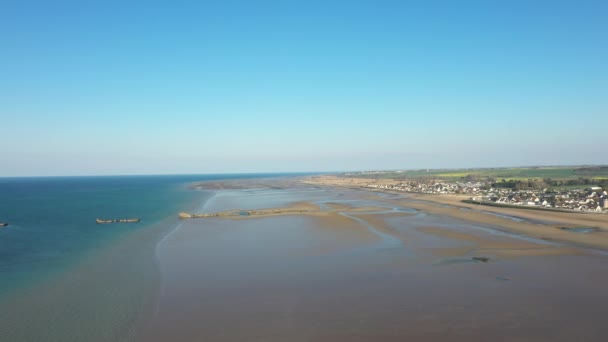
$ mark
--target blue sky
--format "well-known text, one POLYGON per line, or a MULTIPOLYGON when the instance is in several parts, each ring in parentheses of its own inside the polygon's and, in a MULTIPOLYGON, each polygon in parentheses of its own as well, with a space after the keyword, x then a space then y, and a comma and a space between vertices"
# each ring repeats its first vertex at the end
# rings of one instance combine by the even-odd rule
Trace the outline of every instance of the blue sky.
POLYGON ((608 114, 608 1, 194 1, 190 2, 52 1, 0 1, 0 140, 1 176, 318 171, 381 169, 576 164, 608 164, 606 134, 608 114))

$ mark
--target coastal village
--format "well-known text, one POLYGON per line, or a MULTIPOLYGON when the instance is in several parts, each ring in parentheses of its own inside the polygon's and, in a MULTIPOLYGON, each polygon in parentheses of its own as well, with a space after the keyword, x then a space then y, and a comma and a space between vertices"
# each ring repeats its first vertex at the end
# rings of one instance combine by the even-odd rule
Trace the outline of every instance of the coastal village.
POLYGON ((470 196, 470 200, 482 204, 487 204, 511 206, 524 206, 551 209, 572 210, 576 211, 600 213, 608 213, 608 193, 605 189, 595 186, 577 189, 559 190, 546 188, 537 190, 518 190, 506 188, 493 188, 488 182, 456 182, 420 181, 413 180, 409 181, 403 181, 393 184, 385 184, 369 183, 365 187, 395 191, 416 193, 435 194, 465 194, 470 196))

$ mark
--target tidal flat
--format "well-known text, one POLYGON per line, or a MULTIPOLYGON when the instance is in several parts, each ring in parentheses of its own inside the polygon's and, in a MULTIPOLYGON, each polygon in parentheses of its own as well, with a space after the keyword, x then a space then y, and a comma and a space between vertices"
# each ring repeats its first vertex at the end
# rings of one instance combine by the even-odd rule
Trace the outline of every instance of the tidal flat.
POLYGON ((469 213, 454 214, 418 204, 410 205, 408 199, 352 189, 313 185, 284 180, 275 182, 210 185, 206 190, 215 195, 195 210, 195 214, 256 210, 263 215, 209 217, 185 220, 156 246, 156 255, 160 272, 160 288, 155 309, 141 325, 136 339, 143 341, 388 341, 421 340, 463 341, 492 339, 550 341, 605 340, 608 330, 603 323, 608 300, 605 284, 608 279, 608 255, 601 250, 509 232, 509 220, 493 218, 485 223, 478 220, 467 220, 469 213), (295 207, 307 210, 294 212, 295 207))

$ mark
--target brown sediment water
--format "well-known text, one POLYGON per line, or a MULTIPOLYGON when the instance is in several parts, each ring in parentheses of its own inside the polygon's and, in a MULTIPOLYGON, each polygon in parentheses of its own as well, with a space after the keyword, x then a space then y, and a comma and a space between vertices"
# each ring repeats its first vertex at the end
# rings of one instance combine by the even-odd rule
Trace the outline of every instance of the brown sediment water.
MULTIPOLYGON (((525 225, 495 217, 484 223, 474 214, 472 222, 465 213, 451 216, 449 211, 419 204, 413 205, 418 211, 409 210, 407 201, 388 200, 353 190, 326 190, 308 193, 264 188, 254 191, 230 189, 211 201, 204 212, 274 208, 288 208, 296 203, 324 203, 319 209, 301 213, 287 212, 255 216, 217 217, 186 221, 156 247, 162 281, 157 310, 144 325, 138 341, 333 341, 478 340, 603 341, 608 335, 603 316, 608 300, 604 285, 608 279, 608 255, 574 245, 551 242, 498 229, 505 223, 525 225)), ((558 234, 576 234, 549 227, 558 234)))

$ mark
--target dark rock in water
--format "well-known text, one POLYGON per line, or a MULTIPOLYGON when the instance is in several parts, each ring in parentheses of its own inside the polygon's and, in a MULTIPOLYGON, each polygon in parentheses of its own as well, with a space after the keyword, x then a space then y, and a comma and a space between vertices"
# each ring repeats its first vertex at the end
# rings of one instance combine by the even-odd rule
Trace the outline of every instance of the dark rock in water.
POLYGON ((489 261, 491 259, 487 257, 472 257, 472 259, 477 261, 484 262, 484 263, 489 261))
POLYGON ((503 281, 509 281, 510 279, 505 277, 497 276, 496 275, 496 280, 503 281))
POLYGON ((466 263, 477 263, 477 261, 464 257, 454 257, 452 258, 445 258, 434 262, 434 265, 450 265, 466 263))
POLYGON ((453 257, 451 258, 445 258, 438 261, 433 264, 436 265, 449 265, 453 264, 470 263, 476 263, 483 262, 485 263, 491 260, 487 257, 453 257))

